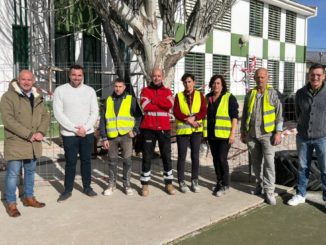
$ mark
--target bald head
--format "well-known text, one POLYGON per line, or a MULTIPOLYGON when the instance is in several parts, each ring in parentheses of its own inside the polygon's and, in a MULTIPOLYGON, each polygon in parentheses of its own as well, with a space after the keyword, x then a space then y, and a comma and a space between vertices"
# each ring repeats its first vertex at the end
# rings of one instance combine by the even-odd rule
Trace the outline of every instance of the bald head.
POLYGON ((162 69, 156 68, 155 67, 152 71, 152 80, 154 84, 154 85, 158 86, 162 84, 163 83, 163 79, 164 75, 162 69))
POLYGON ((259 90, 263 92, 267 86, 268 80, 268 70, 265 68, 260 68, 255 71, 255 73, 254 78, 256 82, 257 88, 259 90))

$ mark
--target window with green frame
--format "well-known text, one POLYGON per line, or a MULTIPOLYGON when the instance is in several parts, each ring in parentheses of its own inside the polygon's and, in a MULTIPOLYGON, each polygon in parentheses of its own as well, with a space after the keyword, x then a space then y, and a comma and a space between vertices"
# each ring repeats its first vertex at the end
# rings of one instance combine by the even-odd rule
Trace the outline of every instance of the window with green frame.
POLYGON ((204 91, 205 83, 205 54, 201 53, 190 53, 185 56, 185 72, 193 74, 195 77, 196 83, 195 88, 201 91, 204 91))
POLYGON ((20 69, 27 69, 29 65, 29 43, 28 26, 14 25, 12 26, 13 40, 13 50, 14 64, 19 64, 20 69))
POLYGON ((249 34, 253 36, 262 37, 263 33, 263 17, 264 3, 260 1, 254 0, 250 0, 250 7, 249 30, 249 34))

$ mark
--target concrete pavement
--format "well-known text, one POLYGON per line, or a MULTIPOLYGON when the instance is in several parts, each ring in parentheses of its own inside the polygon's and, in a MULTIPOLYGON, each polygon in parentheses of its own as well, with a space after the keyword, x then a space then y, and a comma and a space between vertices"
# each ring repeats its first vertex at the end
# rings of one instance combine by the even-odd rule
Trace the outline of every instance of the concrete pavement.
MULTIPOLYGON (((22 216, 17 218, 11 218, 6 213, 4 205, 0 205, 0 244, 116 244, 164 244, 197 231, 211 224, 244 212, 263 203, 263 198, 249 194, 254 189, 252 185, 237 180, 247 180, 247 176, 239 171, 233 175, 232 187, 229 194, 218 198, 212 195, 211 189, 214 184, 214 169, 210 166, 201 166, 200 193, 190 193, 184 194, 179 192, 174 196, 167 195, 163 190, 164 186, 161 171, 161 164, 153 168, 152 179, 149 196, 145 198, 138 194, 141 188, 139 181, 139 171, 133 171, 132 180, 132 187, 135 192, 133 196, 126 196, 121 190, 121 177, 118 183, 118 188, 112 196, 103 196, 101 193, 106 186, 106 179, 94 169, 93 189, 100 194, 94 198, 90 198, 82 193, 80 180, 78 176, 72 197, 63 203, 55 202, 63 188, 62 180, 37 182, 35 192, 36 197, 47 204, 46 208, 38 209, 23 206, 19 199, 18 206, 22 216)), ((133 170, 139 168, 139 161, 135 163, 133 170)), ((286 191, 281 186, 277 191, 286 191)), ((189 185, 189 175, 186 181, 189 185)))

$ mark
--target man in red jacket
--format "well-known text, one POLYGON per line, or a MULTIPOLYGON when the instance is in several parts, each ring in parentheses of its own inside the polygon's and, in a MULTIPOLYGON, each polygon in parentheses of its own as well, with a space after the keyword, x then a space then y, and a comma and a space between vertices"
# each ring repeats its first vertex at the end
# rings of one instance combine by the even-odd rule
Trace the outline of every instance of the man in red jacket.
POLYGON ((148 196, 149 192, 148 183, 150 179, 151 171, 151 160, 155 149, 156 141, 158 141, 160 151, 163 163, 164 172, 165 190, 168 194, 173 195, 175 194, 175 190, 172 184, 173 177, 172 172, 171 147, 170 134, 170 122, 169 111, 173 106, 173 98, 171 90, 163 85, 163 70, 155 68, 152 72, 152 81, 149 86, 144 88, 141 93, 141 104, 144 114, 140 127, 143 140, 143 150, 142 171, 140 179, 142 186, 142 196, 148 196))

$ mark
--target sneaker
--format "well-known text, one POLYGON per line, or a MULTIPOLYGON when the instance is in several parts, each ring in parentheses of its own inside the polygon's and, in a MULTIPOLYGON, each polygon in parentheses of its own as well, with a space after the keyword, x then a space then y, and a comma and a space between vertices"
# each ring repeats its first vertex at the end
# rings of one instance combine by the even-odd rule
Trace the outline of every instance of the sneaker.
POLYGON ((270 192, 267 192, 265 196, 265 200, 267 204, 272 205, 276 205, 276 200, 274 196, 274 193, 270 192))
POLYGON ((180 192, 185 193, 189 192, 191 190, 189 188, 184 181, 180 182, 179 183, 179 188, 180 192))
POLYGON ((170 195, 175 195, 176 191, 175 193, 175 189, 173 185, 171 184, 166 184, 165 187, 165 191, 170 195))
POLYGON ((103 195, 106 196, 111 196, 116 188, 116 184, 112 184, 110 183, 107 188, 107 189, 104 190, 103 195))
POLYGON ((215 185, 212 189, 213 195, 217 195, 215 194, 221 189, 221 185, 219 183, 215 185))
POLYGON ((287 203, 288 205, 293 206, 297 206, 298 204, 305 203, 305 197, 302 196, 298 194, 294 195, 287 203))
POLYGON ((72 195, 72 193, 70 192, 63 192, 59 197, 57 200, 58 203, 63 202, 70 198, 72 195))
POLYGON ((216 192, 216 196, 219 197, 220 197, 228 193, 230 190, 229 191, 229 186, 223 186, 216 192))
POLYGON ((94 197, 98 195, 97 194, 93 189, 89 187, 90 188, 88 188, 84 190, 84 194, 85 194, 90 197, 94 197))
POLYGON ((143 197, 147 197, 149 194, 149 189, 148 185, 143 185, 142 188, 141 194, 143 197))
POLYGON ((133 195, 133 191, 131 187, 127 186, 125 188, 124 186, 124 191, 126 195, 131 196, 129 195, 133 195))
POLYGON ((199 193, 200 192, 200 188, 198 183, 198 179, 193 179, 192 181, 191 190, 196 193, 199 193))
POLYGON ((264 194, 264 192, 263 188, 259 185, 258 185, 254 188, 256 189, 251 192, 253 195, 259 195, 257 196, 262 195, 264 194))

